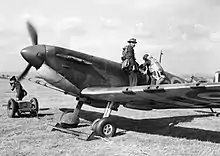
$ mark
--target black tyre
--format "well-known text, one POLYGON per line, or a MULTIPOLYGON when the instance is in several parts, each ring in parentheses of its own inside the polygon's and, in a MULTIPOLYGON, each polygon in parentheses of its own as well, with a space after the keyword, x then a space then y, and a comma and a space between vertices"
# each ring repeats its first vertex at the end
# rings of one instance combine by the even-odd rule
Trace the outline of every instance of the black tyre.
POLYGON ((113 137, 115 135, 116 131, 116 127, 114 123, 108 118, 103 118, 99 120, 94 127, 95 128, 94 132, 98 135, 102 136, 103 137, 110 138, 108 137, 113 137))
POLYGON ((13 98, 9 99, 7 107, 7 113, 8 117, 13 118, 14 118, 16 113, 18 110, 18 106, 17 102, 13 99, 11 99, 13 98))
POLYGON ((32 109, 31 114, 34 114, 32 115, 37 116, 39 108, 38 100, 36 98, 32 98, 30 101, 31 105, 32 103, 31 107, 32 109))
POLYGON ((23 116, 22 115, 20 111, 17 111, 17 116, 19 117, 23 116))

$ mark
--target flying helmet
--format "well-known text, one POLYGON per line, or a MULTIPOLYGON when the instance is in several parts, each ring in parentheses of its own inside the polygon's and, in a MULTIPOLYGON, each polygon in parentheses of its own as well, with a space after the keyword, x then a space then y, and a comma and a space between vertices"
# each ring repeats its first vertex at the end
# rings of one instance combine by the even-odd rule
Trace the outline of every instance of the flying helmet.
POLYGON ((147 60, 148 59, 150 55, 148 54, 144 54, 143 59, 143 60, 147 60))
POLYGON ((12 86, 17 80, 15 76, 12 76, 9 80, 10 82, 8 83, 12 86))
POLYGON ((12 76, 10 79, 10 81, 16 81, 17 80, 15 76, 12 76))

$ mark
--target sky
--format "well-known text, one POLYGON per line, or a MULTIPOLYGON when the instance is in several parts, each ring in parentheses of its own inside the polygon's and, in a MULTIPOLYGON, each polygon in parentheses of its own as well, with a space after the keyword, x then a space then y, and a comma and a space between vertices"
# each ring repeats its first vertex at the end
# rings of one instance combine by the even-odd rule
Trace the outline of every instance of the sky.
POLYGON ((145 53, 149 53, 158 59, 160 51, 163 50, 162 64, 165 70, 175 74, 186 74, 201 73, 214 74, 215 71, 220 70, 220 0, 129 0, 47 0, 15 0, 0 0, 0 72, 18 72, 23 70, 27 64, 20 54, 20 52, 23 48, 32 45, 26 27, 26 20, 32 21, 38 32, 39 44, 55 45, 75 50, 119 62, 121 57, 122 49, 130 38, 135 37, 137 42, 135 49, 136 58, 139 63, 142 63, 142 57, 145 53))

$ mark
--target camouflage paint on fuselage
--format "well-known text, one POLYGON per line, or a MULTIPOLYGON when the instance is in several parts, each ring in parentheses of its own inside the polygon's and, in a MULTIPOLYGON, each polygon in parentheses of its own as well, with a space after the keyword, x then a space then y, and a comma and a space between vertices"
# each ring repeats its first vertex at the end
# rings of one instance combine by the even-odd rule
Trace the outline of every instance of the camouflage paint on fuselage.
POLYGON ((120 63, 118 63, 101 58, 75 51, 66 49, 59 47, 50 46, 46 46, 47 51, 46 56, 46 64, 62 75, 75 85, 80 89, 86 88, 89 87, 101 86, 105 87, 118 86, 124 86, 128 85, 128 77, 125 72, 122 69, 121 71, 121 67, 120 63), (60 57, 60 56, 64 55, 71 57, 87 62, 89 63, 85 63, 72 59, 65 59, 64 57, 60 57))
MULTIPOLYGON (((116 87, 127 86, 129 85, 128 80, 128 76, 121 68, 121 64, 116 62, 101 58, 90 55, 76 51, 63 48, 59 47, 51 46, 46 45, 46 64, 62 75, 77 87, 81 90, 88 87, 102 86, 103 87, 116 87)), ((165 71, 166 76, 170 83, 184 83, 187 81, 165 71)))

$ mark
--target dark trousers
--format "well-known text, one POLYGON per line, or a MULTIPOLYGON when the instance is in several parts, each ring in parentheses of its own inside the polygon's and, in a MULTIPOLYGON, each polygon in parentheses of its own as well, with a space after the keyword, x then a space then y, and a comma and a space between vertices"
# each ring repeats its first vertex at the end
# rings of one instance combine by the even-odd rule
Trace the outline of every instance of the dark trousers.
POLYGON ((27 94, 27 92, 23 89, 21 90, 18 92, 17 91, 16 97, 18 100, 22 100, 27 94))

